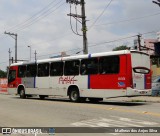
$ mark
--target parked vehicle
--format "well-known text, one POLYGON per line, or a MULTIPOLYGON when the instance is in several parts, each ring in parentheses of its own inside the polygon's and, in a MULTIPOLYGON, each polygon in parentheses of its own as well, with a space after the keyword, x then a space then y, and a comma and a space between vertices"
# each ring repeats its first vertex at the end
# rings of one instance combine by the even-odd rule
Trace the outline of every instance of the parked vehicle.
POLYGON ((152 80, 152 96, 156 96, 160 95, 160 76, 156 77, 156 78, 152 80))
POLYGON ((152 90, 160 90, 160 76, 158 77, 153 80, 152 81, 152 90))

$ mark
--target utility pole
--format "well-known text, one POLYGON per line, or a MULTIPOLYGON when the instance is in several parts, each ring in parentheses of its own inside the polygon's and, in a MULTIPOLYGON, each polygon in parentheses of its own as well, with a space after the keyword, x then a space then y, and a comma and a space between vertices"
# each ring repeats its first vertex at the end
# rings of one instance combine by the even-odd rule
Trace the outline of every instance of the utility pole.
POLYGON ((82 23, 82 30, 81 28, 83 35, 83 54, 88 54, 88 50, 87 37, 87 28, 86 23, 85 8, 85 1, 83 0, 78 1, 80 0, 66 0, 66 2, 70 4, 81 5, 81 15, 73 14, 71 13, 66 15, 73 17, 77 20, 80 21, 76 18, 81 18, 82 20, 81 25, 82 23))
POLYGON ((136 36, 138 36, 138 43, 139 51, 141 51, 141 35, 140 34, 136 36))
POLYGON ((8 53, 9 51, 9 67, 11 64, 11 52, 10 47, 8 53))
POLYGON ((4 34, 8 34, 9 35, 14 39, 15 39, 15 63, 17 63, 17 37, 18 35, 14 33, 6 32, 5 30, 4 34))
POLYGON ((36 56, 37 54, 35 49, 35 54, 34 52, 35 56, 35 62, 37 60, 36 56))
POLYGON ((85 4, 84 0, 81 0, 82 6, 82 11, 81 9, 82 13, 82 25, 83 39, 83 52, 84 54, 88 54, 88 48, 87 45, 88 47, 87 42, 87 36, 86 32, 87 32, 86 22, 85 9, 85 4))

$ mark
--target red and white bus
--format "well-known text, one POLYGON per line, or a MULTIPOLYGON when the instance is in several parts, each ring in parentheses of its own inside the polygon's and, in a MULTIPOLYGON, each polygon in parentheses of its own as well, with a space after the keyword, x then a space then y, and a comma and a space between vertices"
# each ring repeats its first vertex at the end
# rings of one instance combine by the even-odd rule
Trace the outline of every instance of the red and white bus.
POLYGON ((100 53, 81 55, 62 57, 58 58, 54 58, 39 60, 32 62, 23 62, 12 64, 9 69, 8 80, 8 92, 11 94, 19 94, 21 98, 26 98, 26 96, 39 95, 41 99, 50 96, 69 96, 71 101, 76 102, 83 100, 87 98, 91 101, 98 101, 103 100, 103 98, 115 97, 126 96, 151 95, 151 78, 150 63, 150 59, 149 55, 142 52, 134 51, 125 50, 121 51, 116 51, 100 53))

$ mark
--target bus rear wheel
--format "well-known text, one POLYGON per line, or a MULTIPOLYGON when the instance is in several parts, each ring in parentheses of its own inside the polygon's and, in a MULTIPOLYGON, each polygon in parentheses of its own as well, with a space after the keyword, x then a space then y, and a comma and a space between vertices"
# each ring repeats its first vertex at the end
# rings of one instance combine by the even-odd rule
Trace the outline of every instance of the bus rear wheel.
POLYGON ((21 89, 20 92, 19 96, 20 94, 20 98, 25 99, 26 98, 25 91, 24 89, 21 89))
POLYGON ((69 97, 70 101, 75 102, 79 102, 80 101, 79 92, 77 88, 72 88, 72 89, 69 94, 69 97))

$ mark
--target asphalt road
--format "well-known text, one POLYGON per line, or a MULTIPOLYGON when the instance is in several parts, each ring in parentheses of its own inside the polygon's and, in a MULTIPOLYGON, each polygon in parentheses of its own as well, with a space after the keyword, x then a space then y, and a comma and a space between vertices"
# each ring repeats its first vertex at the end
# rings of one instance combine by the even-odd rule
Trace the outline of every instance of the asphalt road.
MULTIPOLYGON (((131 102, 105 101, 97 104, 88 102, 84 103, 73 103, 68 101, 70 100, 63 98, 50 98, 45 100, 41 100, 37 98, 21 99, 17 96, 11 95, 6 95, 0 94, 0 127, 37 127, 52 127, 50 128, 59 127, 70 127, 68 131, 77 129, 73 127, 89 127, 88 131, 92 131, 92 127, 94 134, 88 133, 76 133, 71 134, 67 133, 57 133, 54 135, 61 136, 104 136, 110 135, 111 136, 115 135, 124 136, 122 135, 129 136, 133 136, 142 135, 140 136, 160 135, 160 134, 154 133, 111 133, 110 131, 106 133, 94 133, 101 130, 95 130, 94 126, 95 127, 99 127, 101 128, 106 127, 115 128, 122 127, 127 129, 124 131, 128 131, 127 127, 136 128, 142 128, 144 127, 148 130, 146 127, 152 128, 153 127, 160 127, 160 103, 137 102, 131 102)), ((26 134, 22 134, 23 136, 26 134)))

